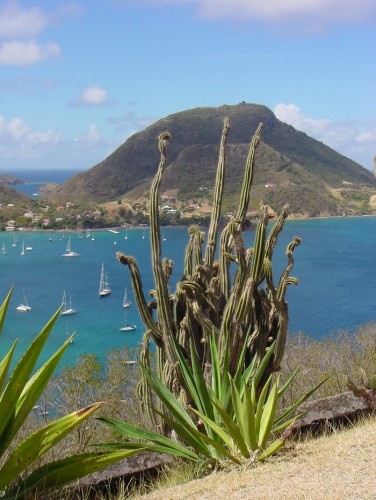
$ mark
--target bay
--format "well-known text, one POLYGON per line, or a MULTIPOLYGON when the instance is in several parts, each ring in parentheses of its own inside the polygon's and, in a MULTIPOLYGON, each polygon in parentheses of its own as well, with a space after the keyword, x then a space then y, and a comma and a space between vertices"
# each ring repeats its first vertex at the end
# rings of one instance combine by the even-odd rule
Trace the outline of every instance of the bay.
MULTIPOLYGON (((0 354, 4 354, 18 337, 17 355, 23 352, 60 305, 64 291, 72 298, 72 305, 77 311, 76 315, 59 317, 46 347, 42 362, 59 347, 69 332, 76 331, 75 339, 64 355, 63 364, 74 364, 80 354, 95 353, 101 361, 108 351, 126 346, 136 349, 142 339, 143 327, 132 292, 129 269, 118 262, 115 255, 118 250, 136 257, 139 265, 145 294, 154 287, 151 265, 149 229, 133 228, 116 235, 108 231, 93 232, 94 239, 75 233, 71 234, 72 250, 80 255, 74 258, 64 258, 68 235, 56 232, 51 239, 51 233, 17 232, 18 246, 12 246, 14 234, 6 232, 0 235, 0 249, 4 241, 6 255, 0 254, 0 302, 11 287, 15 286, 3 333, 0 339, 0 354), (108 274, 111 294, 103 299, 98 296, 99 281, 102 261, 108 274), (123 298, 125 287, 132 304, 127 311, 127 321, 137 326, 136 331, 124 332, 119 330, 124 320, 123 298), (32 310, 21 314, 15 308, 22 302, 24 290, 32 310), (33 249, 21 256, 21 242, 33 249)), ((362 217, 287 221, 278 241, 273 260, 275 281, 287 263, 285 252, 287 245, 296 234, 302 238, 302 244, 294 251, 295 265, 291 274, 299 279, 299 286, 289 286, 287 294, 289 306, 289 332, 294 333, 301 331, 317 339, 322 338, 339 329, 344 329, 351 332, 364 323, 375 320, 376 284, 375 248, 376 244, 376 217, 362 217)), ((182 273, 184 252, 188 239, 187 228, 165 228, 161 254, 175 261, 171 290, 182 273)), ((246 246, 253 246, 254 232, 245 232, 246 246)))

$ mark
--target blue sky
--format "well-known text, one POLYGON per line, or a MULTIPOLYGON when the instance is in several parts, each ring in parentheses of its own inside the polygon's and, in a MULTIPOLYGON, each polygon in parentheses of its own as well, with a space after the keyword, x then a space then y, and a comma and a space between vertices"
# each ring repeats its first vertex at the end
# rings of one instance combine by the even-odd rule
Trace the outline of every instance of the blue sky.
POLYGON ((321 141, 369 169, 373 169, 373 159, 376 154, 376 2, 372 0, 266 0, 259 2, 252 0, 78 0, 74 1, 36 0, 0 0, 0 170, 50 168, 86 170, 105 158, 131 135, 169 114, 196 107, 236 104, 242 101, 266 105, 283 121, 321 141))

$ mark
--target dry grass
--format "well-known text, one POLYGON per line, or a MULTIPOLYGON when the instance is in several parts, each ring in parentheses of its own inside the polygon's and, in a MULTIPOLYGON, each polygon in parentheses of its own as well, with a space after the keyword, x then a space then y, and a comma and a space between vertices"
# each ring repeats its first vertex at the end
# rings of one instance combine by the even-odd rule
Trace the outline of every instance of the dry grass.
POLYGON ((268 499, 289 500, 308 499, 313 500, 376 499, 376 470, 375 466, 376 446, 376 416, 351 428, 328 435, 298 443, 294 448, 280 456, 249 469, 215 473, 208 477, 175 487, 156 491, 138 498, 145 498, 149 500, 210 499, 268 499))

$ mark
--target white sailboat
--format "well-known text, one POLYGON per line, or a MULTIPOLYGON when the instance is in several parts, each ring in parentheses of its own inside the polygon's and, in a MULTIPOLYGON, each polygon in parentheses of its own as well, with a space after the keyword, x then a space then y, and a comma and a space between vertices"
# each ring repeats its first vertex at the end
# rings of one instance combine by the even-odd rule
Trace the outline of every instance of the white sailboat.
POLYGON ((127 240, 128 238, 128 231, 126 230, 125 234, 126 232, 125 237, 124 239, 127 240))
POLYGON ((127 288, 125 288, 125 291, 123 301, 123 308, 129 308, 131 306, 131 302, 128 299, 127 288))
POLYGON ((24 241, 22 244, 21 256, 23 256, 25 254, 25 250, 24 241))
POLYGON ((5 241, 4 243, 3 241, 2 250, 2 254, 5 255, 6 255, 5 241))
POLYGON ((111 289, 109 287, 107 274, 105 270, 103 262, 102 263, 99 290, 99 296, 102 297, 109 295, 111 293, 111 289))
POLYGON ((69 234, 66 250, 67 251, 63 254, 61 255, 64 257, 75 257, 79 255, 79 254, 71 250, 71 237, 69 234))
POLYGON ((17 244, 16 234, 14 232, 13 235, 13 240, 12 247, 15 247, 17 244))
POLYGON ((60 313, 62 315, 72 315, 76 313, 76 311, 72 306, 71 296, 69 302, 69 308, 67 305, 66 296, 66 292, 64 291, 62 302, 62 309, 60 313))
POLYGON ((127 313, 125 312, 124 322, 123 326, 118 330, 123 331, 133 331, 137 329, 136 325, 134 325, 128 324, 127 319, 127 313))
POLYGON ((163 232, 163 236, 162 240, 165 241, 166 241, 166 239, 164 234, 163 232))
POLYGON ((23 301, 16 309, 21 312, 27 312, 31 310, 31 308, 28 304, 28 303, 25 292, 23 289, 23 301))
POLYGON ((142 239, 145 239, 145 229, 143 232, 142 239))

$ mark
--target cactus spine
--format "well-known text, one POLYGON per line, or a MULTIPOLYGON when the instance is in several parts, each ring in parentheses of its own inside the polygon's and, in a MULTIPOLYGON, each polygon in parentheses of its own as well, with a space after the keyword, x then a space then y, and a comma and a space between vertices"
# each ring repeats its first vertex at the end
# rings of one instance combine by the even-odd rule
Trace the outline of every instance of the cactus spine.
MULTIPOLYGON (((205 251, 203 252, 204 235, 198 227, 191 225, 184 260, 184 274, 172 296, 169 290, 169 280, 172 270, 172 262, 161 258, 159 211, 159 188, 167 160, 166 149, 170 135, 166 132, 159 136, 160 164, 151 187, 150 205, 151 254, 155 283, 154 300, 148 305, 143 292, 141 278, 135 258, 118 253, 118 260, 129 267, 135 296, 142 319, 147 330, 144 341, 143 361, 149 365, 149 341, 153 338, 157 349, 157 374, 172 391, 183 398, 190 397, 185 394, 173 343, 179 343, 189 363, 191 348, 195 350, 204 371, 209 374, 211 365, 208 337, 214 335, 220 359, 229 359, 229 372, 233 375, 240 369, 244 371, 254 358, 259 362, 272 342, 276 342, 275 350, 265 373, 265 379, 274 371, 278 370, 284 352, 288 322, 288 307, 285 298, 287 286, 298 282, 289 275, 294 265, 293 253, 300 240, 296 236, 286 249, 287 264, 276 286, 274 282, 272 270, 273 251, 288 214, 287 205, 284 209, 267 237, 267 229, 271 215, 268 206, 261 207, 253 248, 246 249, 242 235, 249 203, 256 149, 259 144, 263 125, 259 125, 251 141, 246 164, 238 211, 235 217, 230 220, 220 235, 218 260, 214 260, 219 236, 219 225, 226 161, 226 144, 229 131, 229 121, 225 119, 220 145, 212 214, 205 251), (241 352, 245 348, 246 352, 242 367, 238 366, 241 352), (158 320, 154 320, 152 312, 157 309, 158 320), (237 271, 232 272, 233 265, 237 271)), ((152 398, 146 380, 140 382, 139 393, 146 409, 152 398)), ((152 424, 157 425, 155 415, 151 415, 152 424)))

